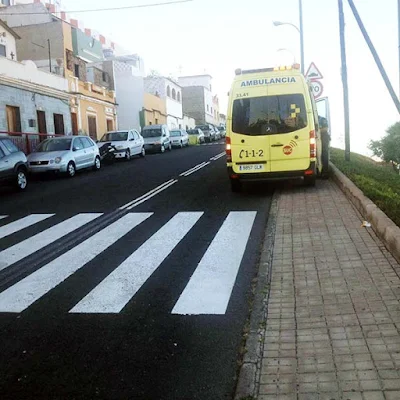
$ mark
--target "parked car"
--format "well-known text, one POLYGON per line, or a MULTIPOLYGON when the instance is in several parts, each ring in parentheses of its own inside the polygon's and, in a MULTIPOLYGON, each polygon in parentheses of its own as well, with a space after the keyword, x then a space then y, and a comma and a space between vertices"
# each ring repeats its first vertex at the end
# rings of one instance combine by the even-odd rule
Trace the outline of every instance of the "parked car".
POLYGON ((116 159, 120 158, 124 158, 126 160, 130 160, 132 156, 137 155, 144 157, 145 153, 144 140, 142 136, 138 131, 134 130, 123 130, 119 131, 114 131, 104 134, 100 140, 97 144, 99 148, 110 145, 115 148, 114 155, 116 159))
POLYGON ((99 150, 95 142, 88 136, 67 136, 63 137, 57 137, 49 138, 40 143, 34 152, 28 156, 28 164, 29 172, 36 173, 47 172, 51 171, 54 172, 65 173, 70 177, 75 176, 77 170, 88 168, 92 168, 97 171, 101 168, 101 164, 99 150))
POLYGON ((202 125, 198 125, 194 128, 197 129, 201 129, 203 132, 205 137, 205 141, 209 142, 214 141, 215 141, 215 132, 211 125, 209 124, 206 124, 202 125))
POLYGON ((178 130, 172 130, 170 131, 171 139, 172 146, 182 148, 186 146, 189 146, 189 136, 187 132, 185 130, 181 129, 176 129, 178 130))
POLYGON ((27 159, 24 153, 18 149, 10 139, 6 138, 0 138, 0 179, 1 185, 6 184, 12 184, 18 189, 22 191, 26 189, 28 182, 28 168, 27 159))
POLYGON ((172 151, 172 144, 170 138, 170 132, 167 125, 162 125, 150 125, 143 127, 141 134, 144 140, 144 146, 146 150, 151 151, 157 151, 163 153, 167 150, 172 151))
POLYGON ((189 141, 191 141, 193 142, 193 144, 201 144, 205 142, 205 136, 202 130, 198 128, 196 128, 194 129, 188 130, 187 132, 189 135, 189 141), (193 140, 190 138, 195 137, 195 140, 192 141, 193 140))
POLYGON ((224 126, 220 126, 219 128, 218 126, 218 129, 220 133, 222 138, 225 138, 226 134, 226 130, 224 126))
POLYGON ((212 125, 212 127, 215 133, 215 140, 218 140, 222 138, 220 137, 222 137, 220 132, 218 128, 214 125, 212 125))

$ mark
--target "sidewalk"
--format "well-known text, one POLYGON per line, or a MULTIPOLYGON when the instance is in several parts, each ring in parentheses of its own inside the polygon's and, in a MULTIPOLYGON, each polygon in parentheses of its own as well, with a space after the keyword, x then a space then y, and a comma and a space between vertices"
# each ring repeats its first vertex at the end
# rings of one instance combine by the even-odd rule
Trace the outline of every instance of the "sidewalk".
POLYGON ((332 181, 317 181, 317 189, 295 188, 283 190, 278 201, 278 212, 264 349, 258 399, 305 400, 321 399, 400 400, 400 278, 400 267, 371 229, 361 227, 361 217, 337 186, 332 181))

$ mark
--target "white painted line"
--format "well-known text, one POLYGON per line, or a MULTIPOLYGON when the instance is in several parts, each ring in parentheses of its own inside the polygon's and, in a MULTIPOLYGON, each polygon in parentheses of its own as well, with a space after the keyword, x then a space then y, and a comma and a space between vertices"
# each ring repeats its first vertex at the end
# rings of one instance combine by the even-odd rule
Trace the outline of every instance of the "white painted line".
POLYGON ((204 165, 207 162, 202 162, 204 163, 199 164, 184 172, 179 175, 180 176, 186 176, 186 174, 194 170, 200 166, 204 165))
POLYGON ((55 214, 30 214, 30 215, 10 223, 1 227, 0 228, 0 239, 10 235, 28 227, 53 216, 55 214))
POLYGON ((188 315, 213 314, 224 315, 226 311, 232 291, 251 231, 256 216, 256 212, 248 211, 243 212, 231 212, 226 219, 207 250, 172 311, 172 314, 188 315))
POLYGON ((134 203, 130 206, 125 209, 130 210, 135 207, 136 207, 146 201, 163 191, 173 185, 178 182, 177 180, 173 180, 173 181, 154 192, 146 197, 134 203))
POLYGON ((202 212, 181 212, 176 215, 140 247, 74 307, 69 311, 72 313, 119 313, 137 292, 190 230, 204 213, 202 212))
POLYGON ((192 171, 185 174, 184 176, 186 177, 194 173, 210 164, 210 162, 206 162, 204 165, 200 166, 194 170, 192 170, 192 171))
POLYGON ((131 201, 124 205, 119 208, 121 210, 126 208, 138 201, 139 201, 147 197, 154 192, 165 186, 170 183, 174 181, 174 179, 172 179, 162 184, 151 190, 145 194, 131 201))
POLYGON ((0 219, 3 219, 7 217, 7 215, 0 215, 0 219))
POLYGON ((82 213, 74 216, 54 226, 7 249, 1 252, 0 253, 0 271, 6 268, 12 264, 19 261, 70 233, 86 224, 102 215, 101 213, 82 213))
POLYGON ((101 253, 134 228, 152 215, 152 213, 129 213, 83 242, 4 291, 0 295, 0 312, 21 312, 43 296, 101 253))
POLYGON ((212 161, 215 161, 224 156, 225 156, 226 153, 224 152, 221 153, 209 159, 212 161))

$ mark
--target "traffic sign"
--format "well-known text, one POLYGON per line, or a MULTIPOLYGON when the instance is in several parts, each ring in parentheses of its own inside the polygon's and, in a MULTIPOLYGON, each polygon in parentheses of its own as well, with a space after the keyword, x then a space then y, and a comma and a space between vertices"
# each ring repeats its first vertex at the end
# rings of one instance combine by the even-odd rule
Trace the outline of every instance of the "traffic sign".
POLYGON ((316 66, 314 62, 312 62, 309 67, 305 76, 311 80, 314 80, 323 79, 323 77, 321 73, 317 67, 316 66))
POLYGON ((321 82, 319 81, 311 81, 311 88, 314 95, 315 99, 319 98, 321 96, 323 92, 323 86, 321 82))

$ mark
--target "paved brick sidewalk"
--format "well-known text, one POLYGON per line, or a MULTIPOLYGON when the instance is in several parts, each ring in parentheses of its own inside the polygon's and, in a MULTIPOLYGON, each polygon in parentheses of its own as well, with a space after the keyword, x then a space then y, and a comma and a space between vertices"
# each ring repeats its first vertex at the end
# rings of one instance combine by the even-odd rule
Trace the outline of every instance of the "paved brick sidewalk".
POLYGON ((388 252, 370 228, 361 228, 361 217, 334 183, 329 181, 318 181, 316 189, 296 188, 283 191, 279 200, 270 296, 268 306, 268 316, 258 400, 276 399, 299 400, 327 399, 400 400, 400 278, 400 266, 388 252))

